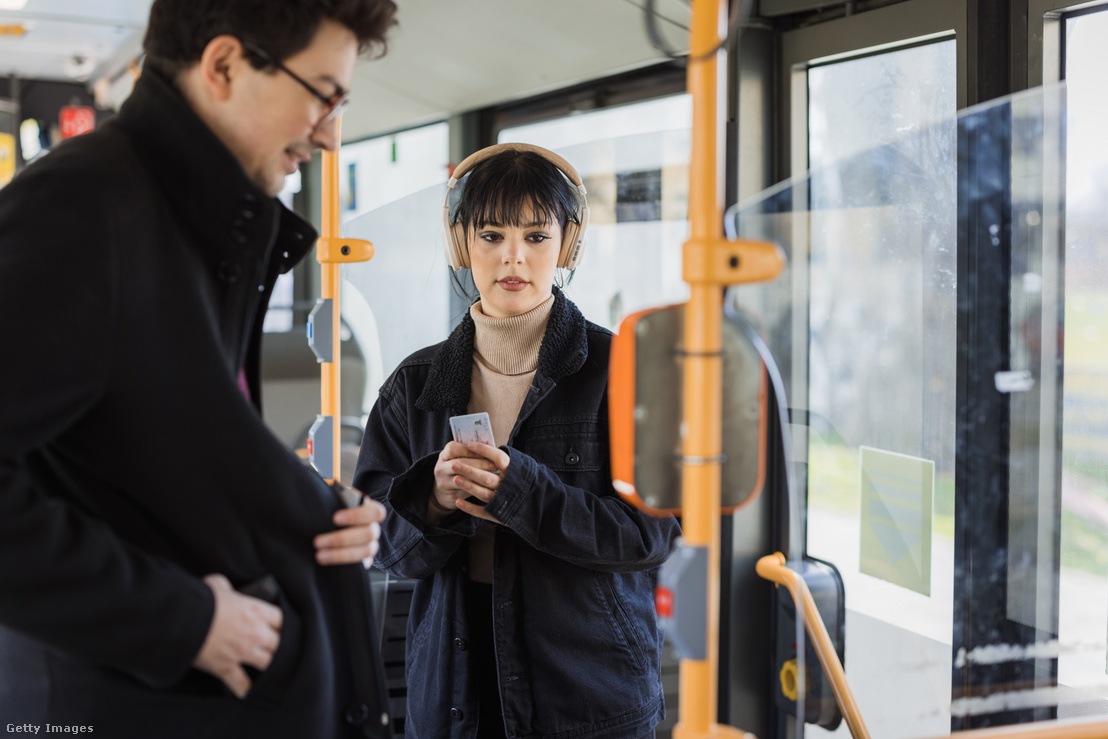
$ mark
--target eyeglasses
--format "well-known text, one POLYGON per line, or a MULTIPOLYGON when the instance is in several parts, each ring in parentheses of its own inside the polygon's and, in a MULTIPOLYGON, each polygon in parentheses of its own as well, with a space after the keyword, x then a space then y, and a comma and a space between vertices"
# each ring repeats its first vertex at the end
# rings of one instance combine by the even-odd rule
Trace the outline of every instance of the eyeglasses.
POLYGON ((317 129, 338 117, 349 103, 349 92, 339 87, 336 93, 332 96, 325 95, 312 85, 293 72, 284 65, 262 49, 247 41, 242 41, 244 48, 249 52, 262 59, 265 63, 275 67, 291 77, 325 105, 325 111, 312 129, 317 129))

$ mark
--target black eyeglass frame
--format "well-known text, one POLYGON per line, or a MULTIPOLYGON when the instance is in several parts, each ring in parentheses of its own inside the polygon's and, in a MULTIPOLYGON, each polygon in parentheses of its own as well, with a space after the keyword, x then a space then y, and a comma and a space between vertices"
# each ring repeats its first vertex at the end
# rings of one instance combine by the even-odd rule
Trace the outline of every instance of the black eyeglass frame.
POLYGON ((246 51, 258 57, 264 62, 274 67, 288 75, 323 103, 326 107, 325 112, 312 128, 317 129, 338 117, 349 102, 350 92, 336 85, 339 91, 330 97, 326 96, 315 87, 293 72, 267 52, 251 42, 239 39, 246 51))

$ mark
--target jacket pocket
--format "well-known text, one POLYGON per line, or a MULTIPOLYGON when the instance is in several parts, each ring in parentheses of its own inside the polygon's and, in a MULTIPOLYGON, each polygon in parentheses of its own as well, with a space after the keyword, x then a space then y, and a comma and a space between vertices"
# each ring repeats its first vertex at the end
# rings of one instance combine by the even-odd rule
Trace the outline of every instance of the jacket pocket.
POLYGON ((646 665, 647 661, 643 646, 644 642, 642 632, 636 625, 633 616, 633 611, 624 603, 614 582, 616 575, 611 573, 598 573, 597 576, 600 580, 601 589, 613 621, 619 633, 620 640, 626 647, 635 665, 641 669, 646 665))
POLYGON ((283 615, 279 644, 268 667, 259 674, 253 677, 251 688, 246 697, 248 701, 274 707, 279 705, 292 679, 301 654, 302 630, 300 618, 281 590, 277 586, 275 603, 281 610, 283 615))

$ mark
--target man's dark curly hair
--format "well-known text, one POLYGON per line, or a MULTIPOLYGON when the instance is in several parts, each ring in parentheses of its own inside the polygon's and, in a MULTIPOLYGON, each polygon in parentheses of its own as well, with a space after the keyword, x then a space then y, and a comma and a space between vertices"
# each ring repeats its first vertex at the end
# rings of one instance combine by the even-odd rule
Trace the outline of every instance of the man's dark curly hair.
MULTIPOLYGON (((283 61, 309 46, 324 18, 335 21, 352 31, 358 40, 360 54, 375 49, 381 57, 387 49, 386 33, 395 23, 396 4, 391 0, 154 0, 144 41, 147 68, 155 70, 170 79, 199 61, 206 46, 215 37, 228 34, 260 47, 278 61, 283 61)), ((257 69, 265 68, 266 63, 252 54, 247 56, 251 63, 257 69)))

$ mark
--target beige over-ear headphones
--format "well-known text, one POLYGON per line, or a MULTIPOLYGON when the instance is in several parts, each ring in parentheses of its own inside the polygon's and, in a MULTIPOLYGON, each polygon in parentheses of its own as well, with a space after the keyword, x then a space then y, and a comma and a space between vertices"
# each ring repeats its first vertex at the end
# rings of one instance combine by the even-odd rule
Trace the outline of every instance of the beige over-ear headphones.
POLYGON ((492 156, 508 150, 532 152, 541 156, 558 168, 570 183, 574 185, 579 197, 578 222, 569 221, 565 228, 558 263, 559 268, 573 269, 580 260, 584 244, 583 240, 589 217, 585 188, 581 179, 575 170, 565 159, 550 151, 537 146, 519 143, 505 143, 484 148, 466 158, 457 166, 448 182, 446 201, 443 212, 447 257, 454 271, 470 267, 470 263, 464 223, 451 223, 451 212, 458 204, 461 189, 458 184, 474 166, 492 156))

